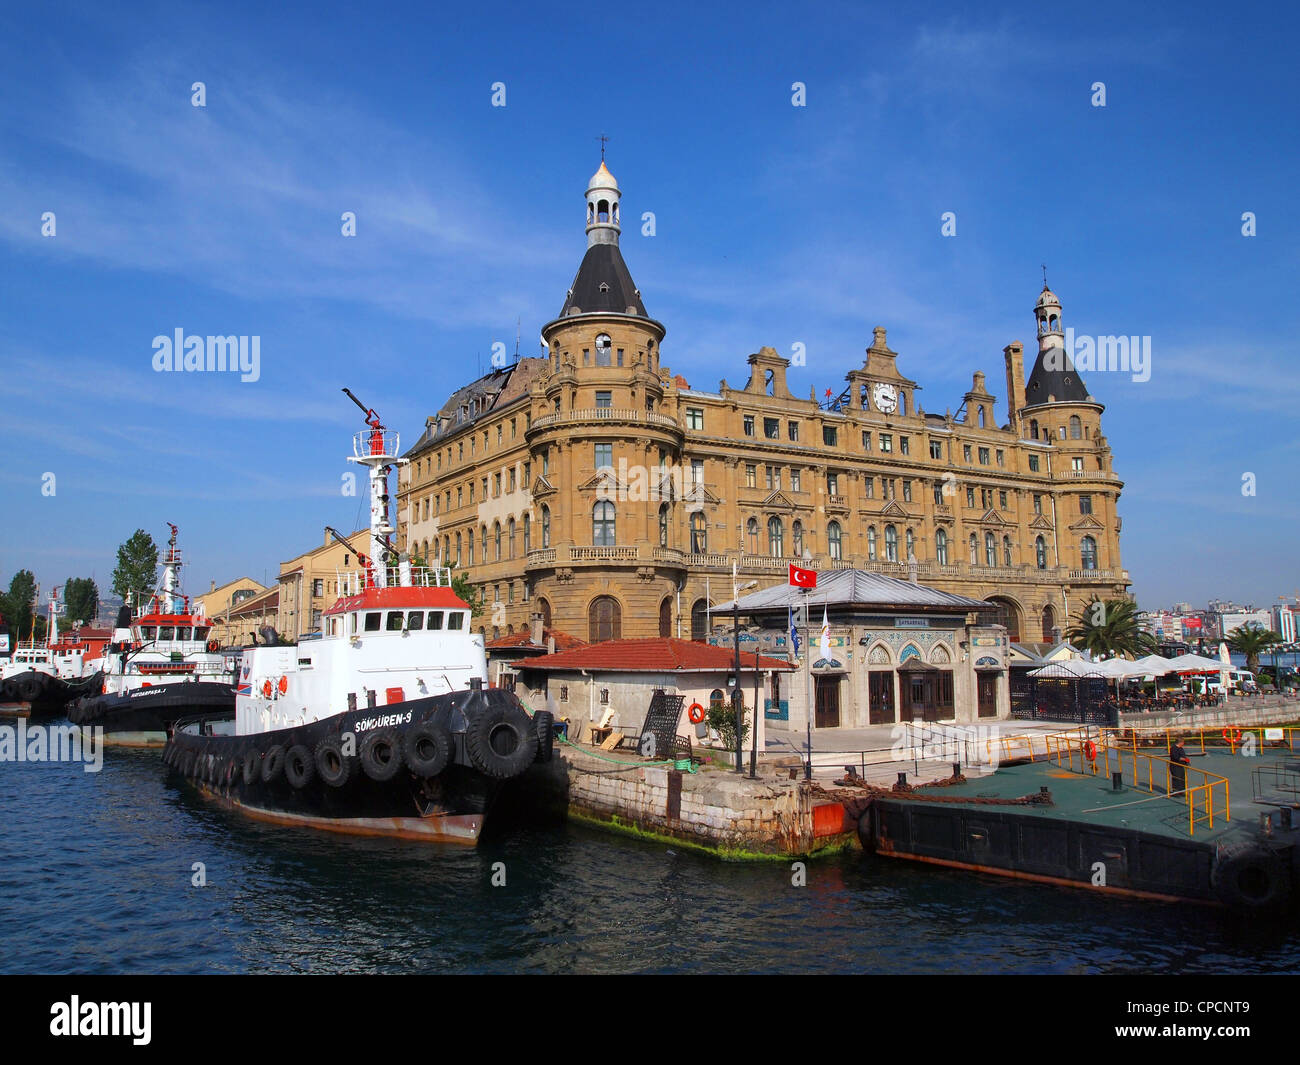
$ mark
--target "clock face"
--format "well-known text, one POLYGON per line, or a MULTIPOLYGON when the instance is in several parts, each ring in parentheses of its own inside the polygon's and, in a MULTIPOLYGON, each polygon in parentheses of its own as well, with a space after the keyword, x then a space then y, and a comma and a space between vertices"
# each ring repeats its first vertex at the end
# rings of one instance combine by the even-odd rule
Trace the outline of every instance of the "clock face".
POLYGON ((884 383, 879 383, 874 386, 872 394, 875 405, 879 411, 887 414, 893 412, 897 406, 897 392, 894 386, 884 383))

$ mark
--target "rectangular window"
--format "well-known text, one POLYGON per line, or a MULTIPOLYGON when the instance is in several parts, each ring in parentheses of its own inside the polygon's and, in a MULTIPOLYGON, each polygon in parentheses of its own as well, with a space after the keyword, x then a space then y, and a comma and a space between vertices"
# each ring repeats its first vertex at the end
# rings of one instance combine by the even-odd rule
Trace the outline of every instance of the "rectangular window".
POLYGON ((531 462, 529 461, 524 463, 523 470, 523 483, 526 489, 530 489, 531 485, 531 462))
POLYGON ((471 482, 468 487, 469 487, 469 503, 472 505, 475 501, 475 485, 471 482))
POLYGON ((424 611, 409 611, 407 616, 406 627, 408 631, 421 631, 423 628, 424 616, 424 611))
POLYGON ((463 487, 457 487, 457 507, 463 506, 463 487))
POLYGON ((449 611, 447 614, 447 628, 450 630, 459 630, 463 629, 466 615, 464 611, 449 611))
POLYGON ((868 431, 862 431, 862 446, 864 451, 871 451, 871 433, 868 431))
POLYGON ((488 477, 483 477, 481 481, 482 487, 482 498, 485 502, 489 498, 488 491, 488 477))
POLYGON ((912 502, 912 483, 910 479, 904 479, 903 484, 903 500, 906 502, 912 502))
POLYGON ((910 438, 906 436, 900 436, 900 450, 901 454, 906 455, 910 454, 910 438))
POLYGON ((797 421, 789 421, 787 426, 788 432, 788 439, 791 441, 798 441, 799 437, 799 426, 797 421))
POLYGON ((863 481, 865 498, 870 499, 875 499, 875 476, 866 476, 863 481))
POLYGON ((502 493, 502 475, 498 472, 494 477, 494 493, 496 497, 500 497, 502 493))
POLYGON ((511 467, 508 472, 508 490, 512 493, 516 491, 517 487, 517 471, 515 467, 511 467))
POLYGON ((595 393, 596 401, 597 408, 608 408, 612 406, 612 393, 609 391, 598 391, 595 393))
POLYGON ((1090 495, 1083 495, 1079 497, 1079 511, 1081 515, 1089 515, 1093 513, 1092 506, 1092 500, 1090 495))
POLYGON ((365 616, 364 630, 368 632, 377 632, 381 630, 382 622, 382 613, 377 612, 367 612, 365 616))
POLYGON ((839 495, 838 488, 838 475, 832 473, 827 475, 827 491, 829 495, 833 497, 839 495))
POLYGON ((600 443, 595 445, 595 465, 598 470, 604 468, 613 466, 612 455, 612 443, 600 443))
POLYGON ((624 349, 616 349, 616 365, 621 368, 624 364, 624 349))
POLYGON ((983 465, 988 465, 990 460, 990 449, 986 447, 980 447, 978 451, 979 459, 979 463, 983 465))
POLYGON ((775 418, 764 418, 764 435, 766 439, 779 439, 779 419, 775 418))
POLYGON ((880 442, 880 451, 883 453, 892 453, 893 449, 893 439, 892 434, 881 433, 879 438, 880 442))
POLYGON ((704 413, 702 408, 694 407, 688 407, 686 411, 686 416, 687 428, 693 430, 702 430, 704 427, 704 413))
POLYGON ((1001 449, 997 449, 995 455, 996 464, 1000 467, 1005 467, 1005 452, 1001 449))
POLYGON ((1042 514, 1042 496, 1039 494, 1033 494, 1033 509, 1035 514, 1042 514))
POLYGON ((1072 460, 1072 470, 1076 472, 1083 472, 1084 468, 1084 461, 1082 457, 1074 457, 1072 460))
POLYGON ((823 428, 823 442, 825 446, 833 447, 837 446, 837 426, 825 425, 823 428))
POLYGON ((1005 511, 1008 507, 1008 493, 1004 490, 999 490, 999 507, 1005 511))
POLYGON ((992 504, 992 499, 993 493, 991 489, 982 489, 980 490, 981 494, 981 508, 986 509, 990 508, 992 504))
POLYGON ((945 506, 943 492, 943 482, 935 481, 932 486, 933 490, 933 501, 935 506, 945 506))
POLYGON ((514 439, 517 437, 517 419, 512 418, 510 423, 511 427, 511 438, 514 439))
POLYGON ((312 583, 312 597, 320 597, 324 595, 324 579, 315 579, 312 583))
POLYGON ((963 458, 966 463, 970 463, 972 460, 972 449, 970 445, 963 445, 963 458))
POLYGON ((795 492, 801 492, 801 471, 794 469, 791 472, 791 490, 795 492))
POLYGON ((756 465, 752 464, 747 464, 745 468, 745 478, 746 486, 750 488, 756 487, 756 465))
POLYGON ((743 427, 744 435, 751 437, 755 435, 755 419, 753 415, 743 415, 743 427))
POLYGON ((931 459, 937 460, 941 460, 943 456, 943 452, 942 441, 935 439, 929 440, 929 452, 931 459))
POLYGON ((896 480, 893 478, 883 478, 882 481, 885 491, 886 499, 893 500, 896 496, 896 480))
POLYGON ((1029 468, 1031 472, 1039 472, 1040 468, 1039 457, 1036 453, 1029 455, 1029 468))
POLYGON ((975 504, 974 497, 974 489, 971 487, 966 487, 966 506, 969 508, 974 508, 975 504))
POLYGON ((444 615, 442 611, 429 611, 427 619, 427 629, 435 631, 443 629, 443 621, 444 615))
POLYGON ((703 460, 695 459, 691 461, 691 480, 693 485, 702 485, 704 482, 704 464, 703 460))
POLYGON ((502 443, 503 435, 503 425, 499 423, 496 428, 497 428, 497 440, 498 444, 502 443))
POLYGON ((542 451, 542 476, 545 477, 549 476, 549 450, 542 451))
POLYGON ((775 467, 769 465, 765 467, 765 481, 767 490, 772 491, 776 487, 774 475, 777 472, 775 467))

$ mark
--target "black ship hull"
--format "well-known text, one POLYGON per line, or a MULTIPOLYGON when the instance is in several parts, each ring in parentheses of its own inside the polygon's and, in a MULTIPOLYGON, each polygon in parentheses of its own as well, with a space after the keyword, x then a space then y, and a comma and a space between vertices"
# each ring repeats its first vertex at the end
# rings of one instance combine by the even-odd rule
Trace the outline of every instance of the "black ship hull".
POLYGON ((28 704, 30 721, 54 718, 62 715, 70 702, 99 687, 100 675, 70 680, 37 671, 27 671, 6 679, 0 683, 0 703, 16 701, 28 704))
POLYGON ((116 746, 159 747, 164 746, 176 722, 181 718, 205 720, 234 720, 236 688, 231 684, 204 681, 154 685, 116 693, 96 695, 78 700, 68 711, 69 720, 85 729, 103 728, 103 743, 116 746))
POLYGON ((220 735, 221 726, 202 721, 180 721, 163 755, 171 770, 197 785, 203 794, 258 820, 358 835, 377 835, 474 846, 500 787, 538 761, 550 760, 552 739, 550 714, 541 713, 531 719, 510 692, 479 689, 348 712, 302 726, 244 736, 220 735))

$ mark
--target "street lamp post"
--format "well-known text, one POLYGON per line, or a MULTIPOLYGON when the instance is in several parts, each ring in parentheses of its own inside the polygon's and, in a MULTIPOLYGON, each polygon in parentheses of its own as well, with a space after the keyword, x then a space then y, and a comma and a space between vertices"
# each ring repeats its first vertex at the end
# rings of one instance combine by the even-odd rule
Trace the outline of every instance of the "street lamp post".
POLYGON ((741 679, 741 664, 739 638, 738 607, 739 592, 756 586, 758 581, 751 581, 738 589, 733 586, 733 635, 735 662, 735 679, 733 693, 733 707, 735 715, 735 754, 736 760, 735 773, 743 774, 743 754, 742 741, 743 719, 743 689, 741 679))

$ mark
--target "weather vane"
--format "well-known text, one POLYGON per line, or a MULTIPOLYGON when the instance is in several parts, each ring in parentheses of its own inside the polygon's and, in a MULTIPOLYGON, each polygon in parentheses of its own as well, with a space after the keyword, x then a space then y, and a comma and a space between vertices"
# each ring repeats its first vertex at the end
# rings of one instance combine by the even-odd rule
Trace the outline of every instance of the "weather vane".
POLYGON ((606 135, 602 134, 597 138, 601 141, 602 146, 601 149, 603 163, 605 159, 605 144, 609 139, 606 135))
POLYGON ((1043 272, 1044 286, 1045 290, 1047 287, 1046 268, 1045 264, 1041 264, 1043 272))

